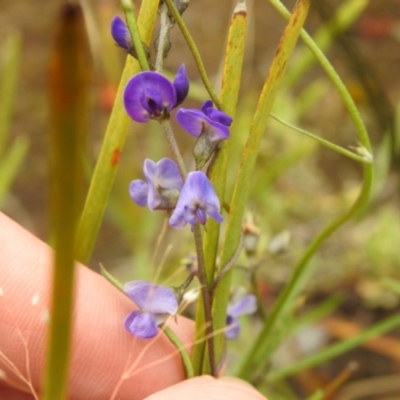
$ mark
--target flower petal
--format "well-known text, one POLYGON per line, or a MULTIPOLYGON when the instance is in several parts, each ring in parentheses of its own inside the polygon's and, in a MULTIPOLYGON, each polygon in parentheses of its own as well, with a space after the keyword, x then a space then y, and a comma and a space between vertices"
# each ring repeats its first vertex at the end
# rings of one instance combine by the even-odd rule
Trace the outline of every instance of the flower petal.
MULTIPOLYGON (((165 189, 176 189, 180 190, 183 186, 183 180, 180 174, 179 169, 176 163, 172 160, 168 158, 164 158, 157 162, 156 166, 155 177, 154 177, 157 181, 157 185, 165 189)), ((146 163, 144 169, 148 169, 146 163)), ((146 178, 147 177, 146 170, 145 171, 146 178)))
POLYGON ((228 315, 226 321, 226 329, 224 332, 226 338, 232 340, 237 338, 240 332, 240 326, 238 320, 228 315))
POLYGON ((186 97, 188 93, 189 89, 189 81, 184 64, 182 64, 179 68, 173 82, 173 85, 175 88, 177 96, 175 107, 182 103, 186 97))
POLYGON ((227 126, 219 121, 215 121, 210 118, 200 110, 192 109, 186 109, 182 108, 177 111, 176 115, 176 119, 179 124, 188 132, 193 136, 197 138, 202 134, 206 134, 210 141, 220 141, 225 140, 230 136, 230 132, 227 126))
POLYGON ((160 209, 171 209, 175 207, 179 192, 183 185, 183 181, 180 175, 177 164, 173 160, 166 158, 162 158, 156 165, 152 160, 148 159, 145 160, 143 170, 149 185, 148 200, 148 205, 151 210, 160 209))
POLYGON ((257 304, 256 297, 253 295, 246 295, 234 304, 233 305, 229 305, 227 310, 227 314, 232 317, 237 317, 241 315, 247 314, 251 314, 255 312, 257 308, 257 304))
POLYGON ((208 124, 209 122, 205 115, 201 111, 194 109, 188 109, 180 108, 176 114, 176 119, 179 124, 188 132, 193 136, 197 138, 203 132, 204 126, 208 124))
POLYGON ((143 207, 147 205, 148 199, 148 195, 149 187, 147 183, 142 180, 137 179, 132 181, 131 182, 129 186, 129 192, 132 199, 138 205, 143 207))
POLYGON ((140 338, 151 338, 157 335, 158 330, 156 322, 152 315, 147 313, 144 313, 138 310, 136 310, 129 314, 125 319, 124 323, 125 329, 134 335, 140 338))
POLYGON ((131 118, 138 122, 145 122, 152 118, 156 118, 168 113, 173 108, 176 103, 176 90, 170 81, 162 75, 156 72, 150 71, 145 71, 137 74, 128 81, 124 94, 124 103, 126 111, 131 118))
POLYGON ((212 109, 208 109, 208 113, 206 115, 212 120, 216 122, 218 122, 224 125, 229 127, 231 124, 233 120, 230 116, 223 112, 217 109, 211 108, 212 109))
POLYGON ((187 224, 185 223, 190 223, 193 227, 196 222, 200 223, 204 223, 203 214, 198 212, 200 210, 204 211, 209 216, 215 219, 220 223, 223 219, 219 212, 220 208, 219 200, 210 181, 202 171, 197 171, 193 172, 190 172, 180 194, 176 207, 169 221, 169 225, 177 229, 181 228, 187 224))
POLYGON ((124 291, 135 303, 142 311, 153 314, 168 314, 173 315, 177 312, 178 304, 175 294, 169 287, 159 286, 146 281, 132 281, 125 284, 124 291))
POLYGON ((129 52, 132 46, 130 33, 126 25, 123 21, 119 16, 117 16, 112 19, 111 24, 111 34, 113 38, 118 45, 124 49, 129 52))

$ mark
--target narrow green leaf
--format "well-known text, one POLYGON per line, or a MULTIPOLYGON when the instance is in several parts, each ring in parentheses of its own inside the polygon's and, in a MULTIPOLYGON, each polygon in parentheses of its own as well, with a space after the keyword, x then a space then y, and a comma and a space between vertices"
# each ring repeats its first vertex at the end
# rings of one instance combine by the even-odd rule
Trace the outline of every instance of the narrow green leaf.
POLYGON ((51 112, 50 165, 51 176, 50 183, 51 229, 54 239, 54 259, 53 282, 44 388, 44 400, 61 400, 67 397, 68 368, 70 357, 73 299, 75 234, 82 197, 83 168, 82 151, 85 140, 88 99, 87 92, 90 77, 88 69, 88 49, 83 14, 79 4, 66 4, 62 7, 58 21, 54 47, 50 61, 50 108, 51 112))
MULTIPOLYGON (((110 192, 113 184, 120 155, 123 149, 128 126, 129 118, 125 111, 122 99, 122 95, 128 79, 140 70, 139 64, 132 57, 128 56, 126 62, 117 93, 113 109, 110 118, 103 143, 93 175, 82 216, 79 225, 77 237, 77 259, 85 264, 89 261, 98 233, 105 210, 110 192)), ((151 35, 153 30, 158 6, 158 0, 149 0, 142 3, 139 14, 138 21, 138 26, 141 38, 147 45, 150 41, 151 35)))
MULTIPOLYGON (((287 25, 279 44, 265 83, 253 118, 233 193, 221 258, 222 267, 232 258, 240 242, 242 223, 253 174, 262 136, 265 131, 272 106, 280 85, 288 61, 292 53, 305 20, 310 4, 310 0, 298 0, 294 8, 292 16, 287 25)), ((221 329, 225 326, 226 311, 228 303, 231 277, 231 272, 228 272, 217 286, 214 302, 214 325, 216 330, 221 329)), ((216 346, 219 350, 223 350, 224 335, 220 334, 216 336, 216 346)), ((221 357, 221 353, 217 355, 221 357)))

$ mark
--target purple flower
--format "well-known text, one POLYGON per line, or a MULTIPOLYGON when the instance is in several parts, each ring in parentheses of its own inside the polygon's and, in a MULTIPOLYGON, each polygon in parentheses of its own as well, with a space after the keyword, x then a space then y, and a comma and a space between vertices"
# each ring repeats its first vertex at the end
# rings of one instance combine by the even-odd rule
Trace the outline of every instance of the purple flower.
POLYGON ((120 17, 117 16, 112 19, 111 24, 111 34, 116 43, 127 52, 131 53, 133 49, 133 45, 130 33, 126 25, 120 17))
POLYGON ((174 208, 176 204, 183 185, 183 181, 180 175, 177 164, 172 160, 168 158, 163 158, 157 164, 149 159, 145 160, 143 169, 147 182, 138 179, 131 182, 129 188, 130 195, 134 202, 141 206, 148 206, 150 210, 166 210, 174 208))
POLYGON ((182 108, 177 111, 176 118, 177 122, 187 131, 192 135, 198 139, 194 147, 193 152, 198 168, 201 168, 207 161, 222 141, 227 139, 230 133, 229 128, 232 122, 232 118, 223 112, 214 108, 211 99, 203 103, 201 110, 193 109, 186 109, 182 108))
POLYGON ((157 327, 164 322, 171 315, 175 315, 178 309, 178 303, 173 290, 167 287, 155 285, 146 281, 132 281, 125 284, 124 291, 140 309, 129 313, 124 322, 125 329, 134 335, 140 338, 151 338, 155 336, 158 331, 157 327))
POLYGON ((238 317, 245 314, 251 314, 255 312, 257 307, 256 303, 256 299, 254 295, 246 295, 234 304, 228 304, 226 323, 227 329, 225 332, 225 337, 228 339, 235 339, 239 336, 240 328, 238 317))
POLYGON ((201 110, 193 109, 185 109, 183 108, 179 109, 176 115, 177 122, 187 131, 192 135, 197 138, 202 134, 207 134, 210 141, 221 141, 227 139, 229 136, 229 127, 232 122, 232 118, 223 112, 213 108, 212 100, 208 100, 203 103, 201 110))
POLYGON ((178 229, 183 227, 188 223, 190 224, 193 230, 195 224, 198 223, 205 225, 207 217, 213 217, 218 223, 222 222, 223 218, 220 213, 220 205, 219 200, 210 181, 202 171, 196 171, 189 173, 181 192, 175 209, 169 221, 170 226, 178 229))
POLYGON ((189 83, 184 64, 182 64, 179 69, 172 84, 166 77, 157 72, 149 71, 140 72, 129 80, 125 89, 124 96, 124 102, 125 108, 129 116, 134 120, 138 122, 146 122, 150 119, 161 119, 167 117, 170 111, 182 102, 187 95, 189 88, 189 83))

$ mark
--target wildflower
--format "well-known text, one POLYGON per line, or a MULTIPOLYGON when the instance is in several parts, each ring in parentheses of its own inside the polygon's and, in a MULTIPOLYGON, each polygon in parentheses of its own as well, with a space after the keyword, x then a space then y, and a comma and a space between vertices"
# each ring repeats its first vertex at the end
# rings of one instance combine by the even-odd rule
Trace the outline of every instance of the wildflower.
POLYGON ((176 204, 183 185, 183 181, 180 175, 177 164, 172 160, 168 158, 164 158, 156 163, 149 159, 145 160, 143 169, 147 182, 138 179, 131 182, 129 188, 130 195, 134 202, 140 206, 148 206, 150 210, 166 210, 174 208, 176 204))
POLYGON ((228 339, 235 339, 239 336, 240 328, 238 317, 241 315, 254 313, 256 310, 256 299, 254 295, 246 295, 234 304, 228 304, 226 323, 227 328, 225 332, 225 337, 228 339))
POLYGON ((112 19, 111 24, 111 34, 117 45, 124 49, 126 52, 131 53, 133 49, 133 45, 130 33, 126 25, 120 17, 118 15, 112 19))
POLYGON ((207 217, 213 217, 218 223, 222 222, 223 218, 220 213, 220 205, 219 200, 210 181, 202 171, 196 171, 194 172, 190 172, 182 189, 175 209, 169 221, 170 226, 178 229, 183 227, 188 223, 190 224, 193 230, 195 224, 198 223, 205 225, 207 217))
POLYGON ((160 73, 152 71, 146 71, 138 73, 128 81, 124 94, 124 102, 125 108, 129 116, 134 120, 138 122, 146 122, 150 119, 162 119, 168 117, 170 111, 181 103, 187 95, 189 88, 189 82, 184 64, 182 64, 179 69, 172 83, 160 73))
POLYGON ((211 100, 208 100, 203 103, 201 110, 193 109, 186 109, 182 108, 177 111, 176 118, 177 122, 187 131, 193 136, 197 138, 197 140, 193 150, 193 154, 200 169, 207 161, 222 141, 227 139, 230 134, 229 127, 232 122, 232 118, 223 112, 214 108, 211 100))
POLYGON ((152 338, 157 334, 159 325, 163 323, 171 315, 175 315, 178 309, 178 303, 173 290, 167 287, 156 285, 146 281, 132 281, 125 284, 124 291, 140 309, 129 313, 124 322, 125 329, 134 335, 140 338, 152 338))
MULTIPOLYGON (((120 17, 117 16, 112 19, 111 24, 111 34, 117 45, 123 49, 129 54, 133 56, 134 58, 138 59, 137 51, 131 37, 131 35, 125 23, 120 17)), ((148 61, 150 58, 150 51, 147 45, 142 42, 143 50, 148 61)))

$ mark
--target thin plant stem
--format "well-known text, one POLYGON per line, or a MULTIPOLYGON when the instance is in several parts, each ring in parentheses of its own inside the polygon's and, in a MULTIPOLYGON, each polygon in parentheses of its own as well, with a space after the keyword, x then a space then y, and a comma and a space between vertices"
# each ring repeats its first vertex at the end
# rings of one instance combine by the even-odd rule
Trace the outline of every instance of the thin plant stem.
POLYGON ((121 0, 121 5, 124 11, 127 23, 128 28, 130 32, 131 36, 140 66, 142 70, 149 70, 150 68, 140 35, 139 31, 134 14, 134 7, 131 0, 121 0))
POLYGON ((214 104, 218 109, 222 110, 222 105, 210 82, 200 55, 200 54, 194 41, 181 16, 172 0, 164 0, 164 1, 168 8, 178 25, 190 49, 195 61, 199 71, 202 80, 214 104))
POLYGON ((185 181, 187 176, 187 172, 184 164, 183 159, 176 141, 171 125, 169 119, 162 119, 160 123, 165 133, 168 143, 173 155, 174 159, 177 163, 180 174, 183 180, 185 181))
POLYGON ((159 8, 160 16, 160 29, 158 38, 158 42, 156 58, 155 69, 158 72, 162 72, 163 68, 164 52, 164 48, 169 28, 168 23, 168 9, 164 3, 162 3, 159 8))
POLYGON ((321 144, 329 148, 358 162, 371 164, 373 160, 373 155, 366 150, 361 154, 363 155, 359 155, 340 146, 326 140, 303 129, 291 124, 288 122, 273 114, 270 114, 271 117, 280 123, 298 132, 315 140, 321 144))
POLYGON ((213 329, 213 325, 211 307, 211 300, 210 289, 208 285, 203 252, 203 243, 200 225, 196 223, 193 231, 196 249, 198 264, 198 276, 201 287, 202 299, 204 310, 206 328, 208 352, 210 369, 211 375, 217 377, 217 370, 215 360, 214 338, 213 329))
POLYGON ((162 329, 165 334, 177 349, 178 350, 181 357, 183 366, 185 370, 187 380, 194 377, 194 373, 193 368, 190 357, 187 351, 187 350, 178 337, 174 332, 172 329, 165 325, 164 325, 162 329))

